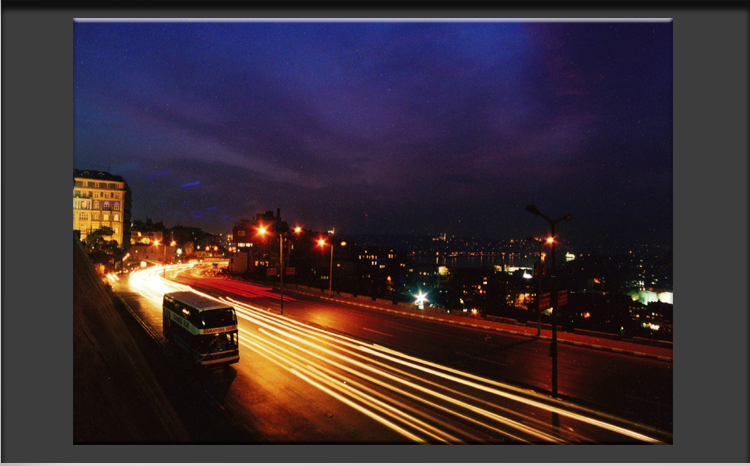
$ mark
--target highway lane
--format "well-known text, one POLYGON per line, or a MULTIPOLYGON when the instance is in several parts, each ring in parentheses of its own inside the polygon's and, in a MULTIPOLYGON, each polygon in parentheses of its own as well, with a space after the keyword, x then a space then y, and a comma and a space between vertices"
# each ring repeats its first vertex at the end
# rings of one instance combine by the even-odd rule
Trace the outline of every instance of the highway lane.
MULTIPOLYGON (((402 350, 388 341, 420 334, 419 339, 432 338, 432 346, 441 349, 435 339, 451 339, 445 328, 421 329, 412 323, 385 322, 359 310, 341 310, 334 306, 321 310, 315 304, 314 319, 298 318, 295 314, 310 313, 311 303, 295 299, 287 299, 283 317, 273 309, 274 296, 267 288, 242 286, 224 279, 221 285, 201 278, 200 284, 224 287, 222 300, 235 306, 241 319, 242 361, 227 372, 234 370, 221 402, 264 435, 269 442, 424 443, 605 443, 655 442, 648 429, 593 412, 577 405, 553 400, 535 391, 516 387, 459 370, 402 350), (552 412, 560 421, 558 426, 551 424, 552 412)), ((142 272, 140 277, 131 278, 130 287, 152 303, 150 313, 161 315, 157 304, 165 290, 181 286, 161 280, 152 272, 142 272)), ((159 317, 151 317, 148 324, 160 329, 159 317)))
MULTIPOLYGON (((408 317, 339 304, 309 296, 285 297, 284 313, 324 328, 332 329, 452 367, 496 380, 546 392, 551 392, 551 359, 549 355, 550 342, 526 337, 408 317)), ((672 431, 672 363, 569 345, 559 344, 558 349, 558 393, 562 396, 670 432, 672 431)), ((225 279, 205 277, 200 267, 178 278, 181 282, 206 289, 245 293, 249 296, 259 297, 258 305, 279 311, 279 296, 269 288, 225 279)))
MULTIPOLYGON (((241 361, 236 365, 207 368, 191 368, 190 374, 238 423, 246 426, 248 443, 274 444, 279 443, 302 444, 306 443, 319 444, 350 441, 353 437, 362 443, 383 443, 394 444, 406 442, 404 437, 378 422, 362 416, 355 410, 329 397, 321 397, 317 392, 309 390, 309 384, 290 374, 288 368, 271 359, 260 356, 247 345, 248 322, 239 314, 241 341, 241 361), (347 433, 357 432, 356 438, 347 433)), ((161 300, 164 292, 182 290, 187 288, 161 279, 159 270, 154 268, 140 274, 136 273, 112 283, 114 289, 139 316, 155 335, 163 341, 162 330, 161 300)), ((173 350, 175 363, 183 367, 188 366, 186 357, 174 346, 170 346, 173 350)))

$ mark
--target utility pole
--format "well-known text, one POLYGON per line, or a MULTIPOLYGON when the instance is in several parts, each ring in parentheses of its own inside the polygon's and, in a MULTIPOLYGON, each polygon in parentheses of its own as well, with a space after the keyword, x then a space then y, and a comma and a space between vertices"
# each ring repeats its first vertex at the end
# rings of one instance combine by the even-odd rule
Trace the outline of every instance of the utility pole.
POLYGON ((557 342, 557 330, 556 326, 557 308, 557 285, 555 265, 555 256, 556 252, 555 245, 556 241, 555 234, 555 225, 562 220, 569 221, 572 219, 572 215, 568 215, 555 220, 553 220, 546 216, 534 205, 527 205, 526 210, 545 219, 550 225, 550 236, 547 241, 551 244, 551 283, 552 288, 550 294, 552 309, 552 341, 550 349, 552 360, 552 393, 553 397, 557 398, 558 387, 557 342))

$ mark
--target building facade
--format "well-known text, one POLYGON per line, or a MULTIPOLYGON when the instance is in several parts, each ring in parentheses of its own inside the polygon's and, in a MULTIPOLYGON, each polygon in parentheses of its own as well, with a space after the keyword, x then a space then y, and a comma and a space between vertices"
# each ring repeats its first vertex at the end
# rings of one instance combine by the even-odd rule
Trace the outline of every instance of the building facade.
POLYGON ((127 248, 130 243, 131 191, 124 179, 120 176, 101 171, 85 170, 74 170, 73 207, 73 229, 81 232, 79 237, 82 241, 95 230, 106 226, 113 230, 113 235, 104 238, 117 241, 119 246, 127 248))

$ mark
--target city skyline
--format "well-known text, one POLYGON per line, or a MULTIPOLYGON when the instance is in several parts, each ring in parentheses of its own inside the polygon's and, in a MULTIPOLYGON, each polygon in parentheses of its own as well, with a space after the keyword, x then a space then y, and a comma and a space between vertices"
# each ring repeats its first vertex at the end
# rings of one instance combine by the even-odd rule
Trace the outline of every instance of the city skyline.
POLYGON ((545 234, 549 225, 524 209, 533 203, 552 219, 571 214, 574 221, 559 225, 557 232, 573 242, 668 242, 672 239, 672 23, 668 21, 621 22, 371 21, 303 22, 100 22, 89 20, 74 25, 75 168, 105 170, 124 177, 133 191, 133 218, 200 227, 209 232, 228 234, 237 220, 280 207, 284 220, 312 229, 362 234, 447 234, 501 239, 545 234))

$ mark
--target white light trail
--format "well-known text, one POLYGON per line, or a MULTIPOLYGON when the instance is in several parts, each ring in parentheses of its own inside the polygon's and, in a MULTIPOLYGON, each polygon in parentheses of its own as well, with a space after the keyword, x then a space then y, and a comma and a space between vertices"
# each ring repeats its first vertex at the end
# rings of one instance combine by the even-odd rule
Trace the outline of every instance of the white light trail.
MULTIPOLYGON (((554 403, 594 414, 592 410, 582 408, 572 403, 549 399, 535 392, 504 384, 420 359, 400 353, 378 345, 372 345, 359 342, 351 338, 338 335, 299 323, 295 323, 295 327, 306 327, 305 331, 314 332, 321 338, 332 340, 337 338, 339 344, 348 346, 350 342, 356 342, 357 347, 366 352, 402 365, 415 369, 492 394, 503 397, 589 424, 644 442, 658 444, 663 442, 630 429, 625 428, 549 404, 554 403), (472 379, 498 386, 517 392, 522 392, 527 396, 538 398, 537 401, 473 382, 441 371, 451 372, 472 379), (383 352, 416 362, 416 364, 383 354, 383 352), (420 365, 432 366, 440 369, 440 371, 424 367, 420 365)), ((605 417, 629 424, 635 424, 614 417, 605 415, 605 417)), ((286 333, 289 337, 305 343, 309 342, 286 333)), ((231 304, 238 306, 244 306, 240 302, 230 299, 231 304)), ((507 410, 499 406, 492 406, 498 409, 507 410)), ((329 353, 339 356, 336 352, 329 353)))
POLYGON ((568 438, 578 442, 591 442, 588 438, 550 426, 549 422, 518 410, 520 406, 556 414, 569 419, 648 443, 663 443, 651 437, 613 423, 649 428, 561 400, 552 399, 537 392, 488 379, 415 357, 375 344, 365 343, 354 338, 323 329, 229 298, 217 298, 165 279, 162 275, 174 275, 188 269, 191 264, 152 268, 130 274, 130 286, 143 296, 160 305, 165 292, 188 290, 233 306, 238 316, 254 326, 254 332, 240 326, 240 342, 246 347, 292 373, 309 384, 415 442, 460 443, 466 442, 481 443, 489 432, 492 439, 497 434, 516 442, 528 442, 527 436, 543 443, 566 443, 568 438), (471 393, 482 393, 481 398, 471 393), (461 420, 455 424, 451 419, 461 420))
MULTIPOLYGON (((422 387, 406 379, 394 376, 384 371, 374 368, 348 357, 342 355, 321 346, 302 341, 318 350, 343 360, 350 365, 338 363, 328 358, 315 355, 309 350, 305 349, 298 345, 292 344, 275 335, 271 335, 264 328, 258 330, 274 338, 297 350, 314 356, 333 366, 396 392, 443 411, 451 415, 459 417, 471 422, 478 423, 485 427, 489 426, 438 403, 429 400, 385 382, 388 379, 436 398, 480 414, 493 420, 512 427, 549 442, 561 441, 534 429, 529 428, 508 418, 503 417, 427 388, 422 387), (371 372, 383 378, 378 379, 352 368, 356 366, 371 372)), ((503 430, 492 428, 496 432, 521 440, 522 439, 503 430)), ((283 336, 296 340, 300 340, 286 332, 276 330, 283 336)))

